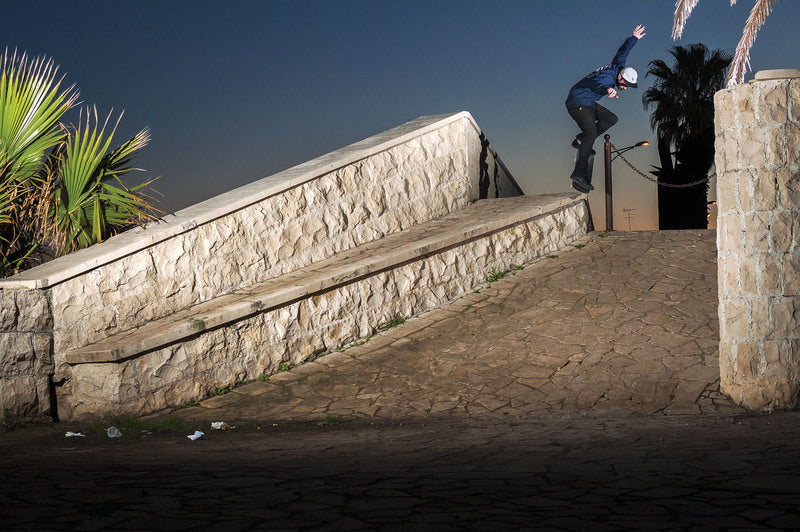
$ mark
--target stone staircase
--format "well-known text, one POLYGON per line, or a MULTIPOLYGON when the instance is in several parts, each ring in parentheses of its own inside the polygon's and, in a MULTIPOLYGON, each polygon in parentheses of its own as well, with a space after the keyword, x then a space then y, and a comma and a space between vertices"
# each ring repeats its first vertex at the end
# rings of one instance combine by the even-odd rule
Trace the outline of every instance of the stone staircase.
POLYGON ((19 316, 34 313, 38 319, 0 321, 0 341, 12 348, 0 362, 3 407, 24 414, 52 414, 64 419, 82 419, 125 413, 140 414, 203 398, 214 390, 277 372, 283 364, 293 365, 369 336, 397 316, 409 317, 440 306, 484 284, 491 273, 526 264, 568 245, 592 229, 586 197, 576 193, 524 196, 468 112, 421 118, 178 213, 159 225, 126 233, 99 245, 0 282, 0 298, 19 316), (38 362, 26 374, 2 362, 21 355, 38 362), (35 395, 23 396, 33 378, 35 395))

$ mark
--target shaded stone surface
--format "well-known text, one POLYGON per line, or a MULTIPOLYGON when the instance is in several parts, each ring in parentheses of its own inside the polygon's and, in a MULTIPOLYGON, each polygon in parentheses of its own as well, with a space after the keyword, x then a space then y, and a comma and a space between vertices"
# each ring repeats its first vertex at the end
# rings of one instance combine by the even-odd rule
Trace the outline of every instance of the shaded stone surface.
POLYGON ((431 312, 353 348, 328 355, 262 382, 252 383, 191 407, 152 418, 153 423, 169 415, 188 418, 185 432, 143 434, 133 429, 117 440, 78 424, 36 425, 0 435, 0 519, 6 529, 207 529, 218 526, 236 529, 416 529, 420 530, 531 529, 786 529, 799 527, 800 413, 751 414, 731 404, 716 391, 718 372, 714 372, 715 281, 713 231, 682 232, 593 234, 585 245, 517 272, 447 308, 431 312), (212 431, 211 421, 225 421, 237 427, 227 431, 212 431), (579 259, 593 269, 571 272, 567 267, 579 259), (64 438, 66 430, 85 430, 86 438, 64 438), (198 428, 207 436, 193 443, 185 437, 198 428))
POLYGON ((798 527, 800 418, 797 413, 719 417, 715 415, 637 416, 544 416, 515 423, 499 420, 439 420, 426 423, 346 423, 336 426, 303 423, 215 432, 203 426, 207 436, 193 443, 182 434, 158 434, 142 437, 132 432, 114 441, 101 434, 65 439, 62 430, 31 428, 0 436, 0 470, 5 481, 0 489, 0 518, 6 530, 39 529, 157 529, 204 530, 221 526, 234 530, 361 529, 445 530, 678 529, 785 529, 798 527))

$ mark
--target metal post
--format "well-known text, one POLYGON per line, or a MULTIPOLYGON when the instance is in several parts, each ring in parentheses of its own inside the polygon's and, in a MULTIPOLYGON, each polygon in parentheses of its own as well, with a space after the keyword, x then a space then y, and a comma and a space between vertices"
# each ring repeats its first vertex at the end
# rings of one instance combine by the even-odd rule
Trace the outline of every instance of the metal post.
POLYGON ((606 219, 606 231, 613 231, 613 210, 612 187, 611 148, 610 137, 609 133, 604 135, 605 142, 604 146, 605 164, 605 197, 606 219))

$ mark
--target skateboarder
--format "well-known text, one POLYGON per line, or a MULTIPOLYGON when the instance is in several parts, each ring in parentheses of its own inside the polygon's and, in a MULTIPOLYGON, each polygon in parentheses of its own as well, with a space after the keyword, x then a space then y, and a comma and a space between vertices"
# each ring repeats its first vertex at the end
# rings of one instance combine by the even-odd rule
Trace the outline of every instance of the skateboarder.
POLYGON ((569 114, 577 123, 581 131, 572 143, 573 147, 579 150, 576 159, 574 169, 571 176, 573 188, 586 194, 595 188, 591 185, 591 164, 595 152, 592 148, 595 139, 606 131, 618 121, 618 117, 597 102, 603 97, 618 98, 618 90, 624 90, 629 87, 637 88, 638 75, 634 69, 625 66, 626 59, 633 46, 645 35, 644 26, 639 24, 618 50, 611 63, 594 71, 573 85, 566 100, 566 106, 569 114))

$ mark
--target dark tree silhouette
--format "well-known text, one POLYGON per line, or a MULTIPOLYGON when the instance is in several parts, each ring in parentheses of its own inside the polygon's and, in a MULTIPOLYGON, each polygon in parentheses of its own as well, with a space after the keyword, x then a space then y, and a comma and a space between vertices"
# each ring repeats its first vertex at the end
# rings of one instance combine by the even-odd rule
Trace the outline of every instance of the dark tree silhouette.
MULTIPOLYGON (((669 50, 675 61, 671 68, 662 60, 650 61, 647 74, 656 78, 653 86, 644 92, 643 101, 645 109, 653 109, 650 120, 651 128, 656 132, 660 164, 652 173, 662 182, 670 184, 687 184, 701 180, 708 174, 714 159, 714 94, 724 86, 726 70, 732 61, 731 54, 718 49, 711 53, 705 45, 698 43, 687 46, 676 46, 669 50)), ((658 187, 659 229, 707 228, 707 182, 686 188, 658 187)))

